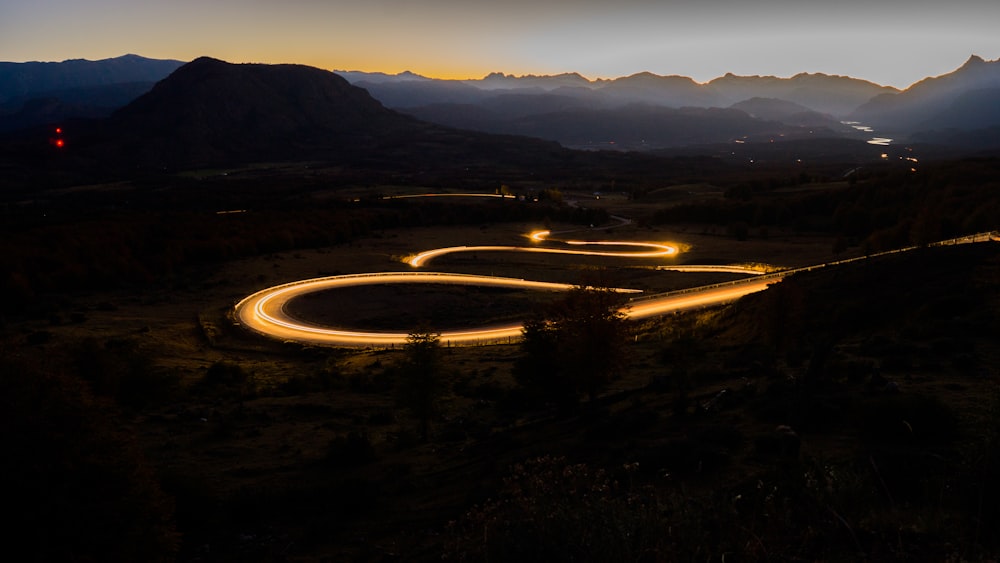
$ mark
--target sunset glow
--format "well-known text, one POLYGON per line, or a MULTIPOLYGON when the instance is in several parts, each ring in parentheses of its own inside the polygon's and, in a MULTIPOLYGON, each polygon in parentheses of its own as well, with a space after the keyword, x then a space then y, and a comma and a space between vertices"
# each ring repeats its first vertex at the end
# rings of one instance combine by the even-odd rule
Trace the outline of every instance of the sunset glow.
POLYGON ((677 1, 628 0, 611 4, 589 0, 568 4, 552 0, 473 3, 444 0, 410 3, 388 0, 383 2, 223 0, 206 4, 192 0, 152 3, 101 0, 85 3, 55 0, 48 2, 20 2, 5 7, 0 23, 0 54, 9 61, 57 61, 76 58, 99 59, 134 53, 149 57, 189 61, 203 55, 233 62, 298 63, 334 70, 358 70, 396 73, 406 70, 437 78, 479 78, 495 70, 519 75, 577 72, 589 78, 612 78, 644 71, 689 76, 702 83, 724 74, 790 76, 804 71, 848 75, 902 88, 921 78, 947 72, 974 53, 990 59, 1000 56, 994 25, 1000 18, 1000 3, 981 0, 959 0, 945 4, 846 1, 837 3, 810 1, 794 3, 778 0, 749 4, 677 1), (891 45, 894 57, 874 56, 873 46, 891 45))

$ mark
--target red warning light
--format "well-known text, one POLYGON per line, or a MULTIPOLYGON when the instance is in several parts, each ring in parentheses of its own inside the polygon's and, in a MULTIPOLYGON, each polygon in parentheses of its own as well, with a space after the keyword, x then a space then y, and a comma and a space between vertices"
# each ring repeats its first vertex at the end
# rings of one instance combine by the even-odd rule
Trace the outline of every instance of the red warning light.
POLYGON ((59 148, 63 148, 65 144, 64 140, 62 139, 57 139, 55 142, 55 146, 59 148))
POLYGON ((57 127, 55 130, 55 131, 57 134, 61 134, 62 132, 62 131, 61 127, 57 127))

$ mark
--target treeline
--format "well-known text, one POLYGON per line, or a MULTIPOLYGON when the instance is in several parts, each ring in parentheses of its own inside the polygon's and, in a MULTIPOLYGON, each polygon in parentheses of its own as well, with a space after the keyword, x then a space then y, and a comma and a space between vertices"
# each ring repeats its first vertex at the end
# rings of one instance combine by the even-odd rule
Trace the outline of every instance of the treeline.
POLYGON ((1000 228, 1000 159, 972 159, 961 161, 913 165, 915 170, 909 167, 856 172, 844 186, 797 193, 775 193, 765 184, 735 185, 726 191, 726 200, 679 205, 659 210, 649 219, 652 224, 683 223, 704 223, 728 226, 739 224, 754 228, 776 227, 805 232, 820 232, 839 236, 849 245, 865 244, 872 252, 1000 228))
POLYGON ((454 225, 544 219, 585 223, 602 222, 605 211, 506 201, 490 202, 402 202, 380 201, 352 203, 339 201, 320 205, 284 205, 278 209, 262 209, 220 214, 212 211, 181 210, 157 212, 153 210, 123 210, 81 211, 79 220, 68 216, 64 210, 49 222, 41 214, 29 224, 22 222, 20 230, 9 225, 3 236, 3 254, 7 273, 2 280, 2 310, 12 313, 27 311, 36 297, 49 292, 137 284, 164 283, 195 268, 235 259, 288 250, 323 247, 343 243, 381 229, 433 225, 454 225))

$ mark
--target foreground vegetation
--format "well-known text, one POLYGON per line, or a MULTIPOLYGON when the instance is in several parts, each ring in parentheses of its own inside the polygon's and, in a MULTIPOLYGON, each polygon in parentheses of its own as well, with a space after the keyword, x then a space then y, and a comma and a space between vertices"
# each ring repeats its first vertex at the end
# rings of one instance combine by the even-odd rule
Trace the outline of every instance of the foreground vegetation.
MULTIPOLYGON (((320 349, 270 341, 240 332, 224 315, 232 300, 273 279, 357 266, 363 254, 402 246, 398 238, 374 238, 376 249, 351 246, 363 236, 441 223, 461 226, 469 237, 507 221, 595 222, 624 205, 650 230, 664 221, 733 241, 795 240, 821 233, 841 253, 996 227, 995 161, 969 161, 931 166, 928 176, 887 170, 848 181, 805 182, 796 190, 740 188, 730 176, 717 178, 719 195, 657 200, 665 191, 639 190, 615 204, 567 206, 322 200, 315 185, 269 210, 226 198, 192 210, 188 200, 163 212, 112 209, 97 195, 81 195, 79 210, 39 203, 56 218, 22 214, 7 234, 10 264, 2 353, 4 474, 15 493, 9 509, 22 516, 8 549, 42 560, 324 561, 693 560, 987 560, 999 556, 999 473, 1000 255, 996 243, 923 249, 796 276, 728 307, 684 313, 635 326, 610 313, 609 303, 580 303, 575 293, 533 318, 524 344, 443 349, 429 330, 415 326, 412 346, 399 350, 320 349), (922 202, 925 219, 898 201, 922 202), (241 268, 234 258, 263 256, 241 268), (28 258, 44 246, 49 261, 28 258)), ((569 263, 562 268, 580 278, 587 265, 569 263)), ((780 264, 782 256, 754 256, 780 264)))

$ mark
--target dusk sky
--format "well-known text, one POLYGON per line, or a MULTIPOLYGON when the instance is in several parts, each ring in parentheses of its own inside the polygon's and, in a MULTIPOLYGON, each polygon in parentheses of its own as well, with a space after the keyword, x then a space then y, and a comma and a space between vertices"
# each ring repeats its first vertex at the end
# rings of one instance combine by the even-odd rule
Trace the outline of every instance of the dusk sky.
POLYGON ((812 0, 615 0, 421 0, 0 0, 0 61, 59 61, 72 58, 100 59, 129 54, 188 61, 204 54, 231 62, 302 63, 327 69, 396 72, 407 70, 439 78, 479 78, 494 70, 514 74, 549 74, 576 71, 590 78, 614 78, 642 71, 689 76, 702 83, 724 74, 790 76, 803 71, 848 75, 898 87, 953 70, 974 53, 988 59, 1000 59, 1000 0, 842 0, 821 2, 812 0))

